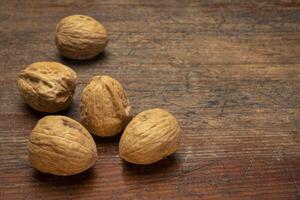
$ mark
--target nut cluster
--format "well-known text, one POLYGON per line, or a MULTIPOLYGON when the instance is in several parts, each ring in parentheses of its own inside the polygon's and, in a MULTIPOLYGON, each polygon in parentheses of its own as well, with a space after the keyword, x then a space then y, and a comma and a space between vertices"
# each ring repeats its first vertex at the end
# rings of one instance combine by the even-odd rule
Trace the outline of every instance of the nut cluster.
MULTIPOLYGON (((29 138, 28 143, 29 160, 32 166, 41 172, 64 176, 78 174, 92 167, 97 159, 97 148, 92 135, 104 137, 114 136, 124 130, 119 143, 119 153, 121 158, 131 163, 138 164, 150 164, 158 161, 173 153, 178 149, 180 142, 180 127, 175 117, 167 111, 159 108, 143 111, 132 119, 131 105, 126 92, 121 83, 109 76, 103 75, 93 77, 83 90, 80 100, 80 120, 82 124, 68 117, 59 115, 51 115, 44 117, 38 121, 29 138)), ((18 86, 22 97, 28 105, 36 111, 48 113, 55 113, 71 106, 76 87, 77 75, 71 68, 56 62, 38 62, 30 65, 19 74, 18 86)), ((92 58, 103 52, 108 42, 107 31, 99 22, 88 16, 74 15, 62 19, 57 25, 55 43, 61 55, 70 59, 83 60, 92 58)))

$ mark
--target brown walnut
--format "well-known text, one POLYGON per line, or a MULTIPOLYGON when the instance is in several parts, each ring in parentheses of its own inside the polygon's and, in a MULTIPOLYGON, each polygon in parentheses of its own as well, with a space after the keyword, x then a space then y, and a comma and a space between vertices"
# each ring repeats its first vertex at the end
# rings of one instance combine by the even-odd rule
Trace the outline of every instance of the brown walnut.
POLYGON ((76 82, 77 76, 75 72, 70 68, 66 66, 56 62, 38 62, 30 65, 19 74, 18 86, 21 94, 24 99, 29 106, 38 111, 43 112, 52 113, 63 110, 70 106, 72 102, 73 96, 76 86, 76 82))
POLYGON ((97 151, 95 142, 89 132, 79 123, 68 117, 55 115, 53 116, 47 116, 39 120, 37 124, 32 131, 28 143, 29 161, 33 167, 42 172, 57 175, 70 175, 77 174, 91 167, 95 163, 97 156, 97 151))
POLYGON ((74 15, 63 18, 59 23, 56 28, 56 35, 55 39, 56 45, 61 55, 67 58, 71 59, 80 60, 84 60, 92 58, 103 52, 107 44, 108 40, 108 35, 106 30, 100 22, 91 17, 83 15, 74 15))
POLYGON ((179 146, 180 138, 180 133, 181 131, 178 123, 175 117, 171 114, 164 110, 160 109, 153 109, 144 111, 139 114, 135 117, 132 120, 127 126, 120 140, 119 147, 119 151, 120 157, 127 161, 131 163, 138 164, 150 164, 158 161, 171 154, 175 152, 179 146))
POLYGON ((84 89, 81 96, 80 108, 81 122, 92 134, 104 137, 111 136, 115 135, 124 129, 130 120, 131 118, 131 107, 125 91, 119 82, 112 78, 108 76, 94 76, 88 85, 84 89))

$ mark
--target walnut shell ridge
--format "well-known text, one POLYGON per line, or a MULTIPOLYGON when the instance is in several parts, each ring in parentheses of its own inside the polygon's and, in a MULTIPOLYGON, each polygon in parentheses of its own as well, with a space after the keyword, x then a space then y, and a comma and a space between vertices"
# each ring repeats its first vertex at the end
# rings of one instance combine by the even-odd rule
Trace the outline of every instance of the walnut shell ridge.
POLYGON ((47 116, 39 120, 37 124, 32 131, 28 143, 29 161, 34 168, 44 173, 48 173, 56 175, 60 175, 64 176, 77 174, 86 170, 92 166, 95 162, 97 157, 97 151, 95 142, 89 132, 79 123, 68 117, 55 115, 53 116, 47 116))
POLYGON ((70 106, 72 102, 74 93, 76 86, 77 75, 72 69, 62 64, 55 62, 37 62, 30 65, 19 74, 18 84, 19 90, 26 103, 31 107, 36 110, 42 112, 52 113, 63 110, 70 106))
POLYGON ((120 157, 127 161, 131 163, 138 164, 150 164, 158 161, 171 154, 175 152, 179 146, 180 140, 181 130, 179 125, 175 117, 171 114, 164 110, 156 108, 157 109, 152 109, 142 112, 132 119, 132 120, 127 126, 120 140, 119 145, 119 151, 120 157))
POLYGON ((112 78, 108 76, 94 76, 87 86, 84 89, 81 95, 80 108, 81 123, 93 134, 99 136, 106 137, 115 135, 122 131, 126 126, 131 119, 131 106, 125 91, 119 82, 112 78))
POLYGON ((80 60, 84 60, 92 58, 103 52, 108 42, 108 35, 106 30, 100 22, 91 17, 83 15, 73 15, 64 18, 57 24, 56 31, 55 43, 61 55, 67 58, 71 59, 80 60))

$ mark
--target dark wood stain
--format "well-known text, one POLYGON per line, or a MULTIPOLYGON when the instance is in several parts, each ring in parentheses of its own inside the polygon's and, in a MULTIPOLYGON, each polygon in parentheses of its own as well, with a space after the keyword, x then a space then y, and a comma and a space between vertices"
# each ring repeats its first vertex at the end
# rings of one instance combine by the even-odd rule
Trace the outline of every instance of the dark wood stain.
POLYGON ((1 0, 0 5, 0 139, 0 199, 137 199, 270 199, 274 200, 300 199, 300 21, 300 5, 298 0, 275 1, 261 0, 242 1, 224 0, 197 1, 189 0, 184 1, 174 0, 157 1, 127 0, 122 1, 114 0, 35 1, 1 0), (46 114, 36 112, 25 105, 17 89, 18 73, 28 65, 38 61, 58 61, 70 66, 78 73, 79 81, 71 108, 61 113, 79 121, 79 101, 82 90, 93 75, 109 75, 119 80, 127 91, 135 114, 150 108, 160 107, 168 110, 179 119, 183 132, 182 145, 177 153, 150 166, 137 166, 122 161, 118 155, 118 143, 120 135, 108 139, 95 137, 99 155, 98 160, 93 168, 79 175, 68 177, 58 177, 40 173, 31 168, 28 162, 26 144, 30 133, 37 121, 46 114), (94 59, 85 62, 68 60, 60 57, 54 43, 55 26, 62 17, 77 13, 90 15, 101 21, 108 29, 110 41, 105 52, 94 59))

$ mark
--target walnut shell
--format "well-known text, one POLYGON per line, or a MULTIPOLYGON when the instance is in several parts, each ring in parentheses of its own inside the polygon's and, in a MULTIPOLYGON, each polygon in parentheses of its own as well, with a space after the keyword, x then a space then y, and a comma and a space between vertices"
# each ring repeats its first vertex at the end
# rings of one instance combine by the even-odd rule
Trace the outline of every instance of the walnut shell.
POLYGON ((180 138, 180 134, 181 130, 175 117, 171 114, 164 110, 160 109, 153 109, 142 112, 132 119, 132 120, 127 126, 120 140, 119 147, 119 151, 120 157, 127 161, 131 163, 138 164, 150 164, 160 160, 169 155, 175 152, 179 146, 180 138))
POLYGON ((56 62, 38 62, 30 65, 24 70, 19 74, 18 86, 22 96, 28 105, 34 109, 41 112, 46 112, 51 113, 63 110, 70 106, 72 102, 73 96, 76 86, 76 82, 77 76, 75 72, 70 68, 66 66, 56 62))
POLYGON ((116 135, 118 133, 123 130, 131 119, 131 107, 125 91, 119 82, 112 78, 108 76, 94 76, 88 85, 84 89, 81 96, 80 109, 81 123, 93 134, 104 137, 116 135))
POLYGON ((77 174, 91 167, 95 163, 97 156, 97 151, 95 142, 89 132, 78 122, 68 117, 56 115, 58 116, 47 116, 39 120, 31 134, 28 142, 29 160, 33 167, 42 172, 57 175, 72 175, 77 174))
POLYGON ((106 29, 97 21, 93 18, 88 16, 82 15, 74 15, 63 18, 59 23, 56 28, 56 35, 55 39, 56 45, 61 55, 67 58, 71 59, 80 60, 84 60, 92 58, 96 56, 100 53, 104 51, 108 41, 108 37, 106 29))

